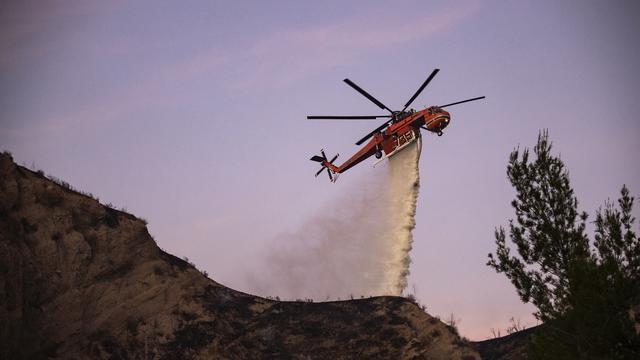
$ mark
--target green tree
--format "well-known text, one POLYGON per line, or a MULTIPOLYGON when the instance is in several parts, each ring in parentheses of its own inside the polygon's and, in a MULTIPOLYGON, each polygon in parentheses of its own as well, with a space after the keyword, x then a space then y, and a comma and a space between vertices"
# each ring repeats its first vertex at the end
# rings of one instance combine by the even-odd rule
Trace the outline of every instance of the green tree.
POLYGON ((532 303, 537 309, 534 315, 544 323, 533 340, 531 349, 534 357, 567 359, 612 358, 640 358, 640 341, 628 311, 640 302, 640 242, 632 227, 635 220, 632 215, 633 199, 625 185, 622 189, 618 208, 608 201, 597 213, 595 223, 595 240, 591 243, 585 231, 588 214, 578 212, 578 201, 570 184, 569 175, 561 159, 551 154, 552 145, 546 130, 539 134, 537 143, 533 150, 536 159, 530 160, 530 151, 516 149, 511 153, 506 173, 517 194, 511 205, 515 210, 515 220, 509 220, 509 236, 518 254, 513 254, 506 240, 506 231, 501 227, 495 230, 496 254, 490 254, 487 265, 504 274, 511 281, 522 301, 532 303))

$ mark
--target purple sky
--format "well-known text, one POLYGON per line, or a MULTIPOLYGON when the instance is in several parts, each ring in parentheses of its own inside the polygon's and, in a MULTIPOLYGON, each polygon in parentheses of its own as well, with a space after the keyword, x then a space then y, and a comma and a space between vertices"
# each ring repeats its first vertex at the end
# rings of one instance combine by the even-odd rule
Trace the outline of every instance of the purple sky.
POLYGON ((555 147, 569 168, 581 208, 592 214, 607 198, 615 198, 623 182, 636 194, 640 193, 640 124, 637 114, 640 101, 640 5, 635 1, 504 2, 500 1, 396 1, 250 2, 78 1, 3 1, 0 6, 0 148, 11 151, 18 162, 41 169, 149 221, 149 229, 161 247, 179 256, 186 256, 215 280, 236 289, 251 292, 247 274, 257 271, 275 236, 296 229, 326 205, 345 198, 344 189, 378 172, 366 163, 344 174, 336 185, 312 176, 318 165, 307 160, 321 148, 347 156, 358 149, 353 144, 379 122, 313 122, 305 120, 306 114, 381 114, 376 107, 340 81, 347 76, 393 109, 405 103, 434 67, 442 70, 413 105, 417 108, 483 95, 488 99, 451 108, 452 123, 442 138, 425 134, 420 167, 421 184, 409 286, 431 314, 459 317, 461 333, 475 340, 490 337, 490 328, 505 328, 512 316, 532 325, 531 307, 522 304, 507 279, 485 266, 487 253, 494 250, 493 227, 507 224, 513 192, 505 177, 506 160, 514 145, 533 146, 539 129, 548 128, 555 147))

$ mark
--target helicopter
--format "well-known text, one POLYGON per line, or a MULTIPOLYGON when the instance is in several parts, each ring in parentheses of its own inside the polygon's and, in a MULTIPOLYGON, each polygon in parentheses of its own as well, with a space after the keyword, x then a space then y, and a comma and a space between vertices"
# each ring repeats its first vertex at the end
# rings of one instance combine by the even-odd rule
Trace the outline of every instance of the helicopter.
POLYGON ((442 109, 447 107, 477 100, 484 99, 485 95, 478 97, 437 106, 431 106, 419 111, 409 108, 412 103, 432 80, 440 70, 435 68, 400 111, 392 110, 371 95, 348 78, 342 80, 347 84, 380 108, 388 111, 390 115, 356 116, 306 116, 311 120, 373 120, 381 118, 389 118, 384 123, 357 141, 356 145, 360 146, 368 140, 369 142, 341 165, 337 166, 332 163, 340 156, 336 155, 329 161, 323 149, 320 150, 321 156, 315 154, 310 160, 321 164, 321 169, 315 174, 317 178, 325 169, 331 182, 335 182, 339 174, 344 172, 370 157, 374 156, 378 160, 374 162, 374 166, 380 162, 393 156, 421 138, 421 128, 442 137, 444 129, 449 125, 451 118, 450 113, 442 109))

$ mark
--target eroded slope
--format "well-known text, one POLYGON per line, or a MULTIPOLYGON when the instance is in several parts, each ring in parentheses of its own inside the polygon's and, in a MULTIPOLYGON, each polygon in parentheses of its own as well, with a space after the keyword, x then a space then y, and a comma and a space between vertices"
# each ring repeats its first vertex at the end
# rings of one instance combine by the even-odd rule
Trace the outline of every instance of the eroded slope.
POLYGON ((0 358, 137 358, 141 359, 220 358, 246 359, 270 357, 285 358, 383 358, 475 359, 480 357, 472 349, 444 324, 427 314, 411 301, 398 297, 383 297, 337 302, 318 303, 273 301, 235 291, 210 280, 188 263, 162 251, 148 233, 144 222, 129 214, 101 205, 98 201, 53 182, 42 175, 16 165, 7 153, 0 156, 0 358))

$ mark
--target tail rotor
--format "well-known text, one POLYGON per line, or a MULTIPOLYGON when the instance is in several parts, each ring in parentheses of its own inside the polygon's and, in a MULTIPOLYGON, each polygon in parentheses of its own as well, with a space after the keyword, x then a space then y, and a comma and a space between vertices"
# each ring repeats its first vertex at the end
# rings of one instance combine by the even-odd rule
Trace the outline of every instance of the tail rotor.
POLYGON ((315 174, 315 177, 317 177, 326 169, 328 175, 331 182, 334 182, 336 178, 334 176, 332 171, 329 167, 328 165, 331 164, 338 158, 339 154, 337 154, 330 160, 328 160, 325 153, 323 149, 320 150, 322 156, 314 155, 310 160, 318 162, 320 162, 322 166, 320 170, 315 174))

